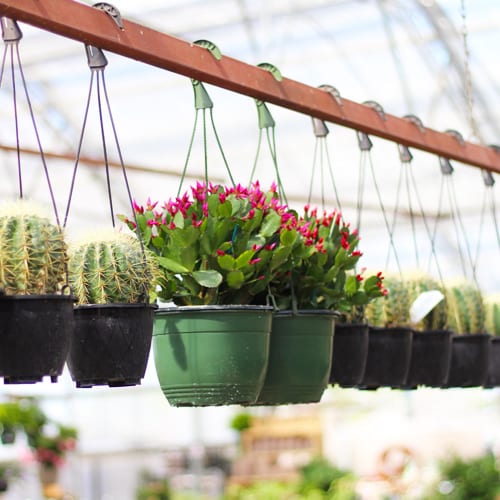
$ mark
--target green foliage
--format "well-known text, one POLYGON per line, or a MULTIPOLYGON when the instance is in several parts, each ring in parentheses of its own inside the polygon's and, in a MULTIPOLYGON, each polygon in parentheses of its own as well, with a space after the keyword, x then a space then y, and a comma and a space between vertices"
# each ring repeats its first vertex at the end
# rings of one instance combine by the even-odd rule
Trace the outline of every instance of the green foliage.
POLYGON ((462 281, 446 286, 446 299, 448 303, 448 322, 449 328, 458 334, 475 333, 485 333, 485 310, 483 298, 479 289, 472 283, 466 281, 462 281))
POLYGON ((490 335, 500 336, 500 295, 496 295, 494 296, 490 296, 485 299, 485 325, 487 333, 492 334, 490 335))
POLYGON ((252 423, 252 418, 253 418, 251 414, 244 412, 242 412, 235 415, 232 419, 230 423, 230 427, 238 432, 240 432, 251 427, 252 423))
POLYGON ((171 500, 172 497, 168 480, 164 477, 160 477, 148 471, 143 471, 141 474, 140 483, 136 493, 136 500, 171 500))
POLYGON ((53 224, 46 218, 38 214, 35 209, 21 203, 0 214, 0 293, 12 295, 52 294, 58 292, 64 283, 65 269, 67 261, 67 248, 62 230, 58 226, 53 224))
POLYGON ((155 255, 161 268, 159 297, 167 301, 173 301, 178 305, 224 304, 242 304, 255 303, 256 297, 266 291, 268 283, 280 272, 286 272, 293 264, 298 241, 298 233, 294 214, 280 204, 274 187, 267 191, 262 191, 257 182, 248 189, 239 185, 229 188, 198 183, 182 196, 164 203, 161 210, 156 209, 157 203, 147 202, 145 206, 134 205, 135 219, 119 216, 132 229, 139 233, 145 244, 155 255), (135 222, 139 224, 139 232, 135 222))
POLYGON ((150 252, 142 250, 139 240, 132 236, 119 233, 113 233, 92 241, 82 244, 71 250, 68 272, 70 286, 77 299, 79 304, 136 303, 147 300, 146 298, 150 293, 155 277, 158 272, 156 260, 152 258, 150 252))
POLYGON ((495 457, 491 452, 475 459, 467 460, 455 456, 441 463, 440 468, 441 476, 440 481, 435 490, 430 493, 427 500, 449 499, 450 500, 495 500, 500 492, 500 472, 497 465, 495 457))
POLYGON ((300 235, 299 249, 295 253, 297 258, 288 273, 280 273, 270 284, 271 291, 280 309, 324 309, 336 311, 341 315, 349 316, 351 320, 359 320, 365 306, 375 298, 383 296, 386 292, 382 284, 383 278, 381 273, 366 278, 355 272, 355 268, 362 254, 357 248, 359 237, 356 230, 352 231, 349 224, 342 220, 340 214, 334 211, 330 213, 325 212, 319 217, 316 209, 310 210, 307 206, 303 217, 299 219, 300 235))
POLYGON ((34 399, 28 398, 23 398, 15 401, 0 404, 0 417, 2 424, 7 421, 10 426, 17 431, 23 431, 26 435, 28 444, 34 453, 36 461, 51 467, 57 467, 63 463, 66 452, 74 449, 77 437, 77 430, 73 427, 60 424, 49 419, 40 408, 34 399))

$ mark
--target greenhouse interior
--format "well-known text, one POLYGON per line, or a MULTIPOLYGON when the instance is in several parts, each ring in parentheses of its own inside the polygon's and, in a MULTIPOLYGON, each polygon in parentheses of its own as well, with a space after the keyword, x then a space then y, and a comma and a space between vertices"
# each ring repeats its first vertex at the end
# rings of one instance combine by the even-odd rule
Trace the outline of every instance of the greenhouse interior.
POLYGON ((3 54, 0 72, 0 397, 0 498, 6 500, 435 500, 497 500, 500 495, 500 199, 500 67, 496 62, 500 40, 500 5, 490 0, 156 0, 99 2, 74 0, 0 0, 3 54))

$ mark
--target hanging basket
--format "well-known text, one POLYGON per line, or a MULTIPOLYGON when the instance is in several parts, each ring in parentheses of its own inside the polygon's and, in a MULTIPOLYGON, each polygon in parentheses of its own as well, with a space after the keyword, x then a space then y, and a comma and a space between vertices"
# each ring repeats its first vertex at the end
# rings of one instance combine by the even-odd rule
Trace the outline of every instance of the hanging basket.
POLYGON ((159 308, 156 312, 153 337, 153 347, 156 370, 162 391, 172 406, 212 406, 238 404, 251 404, 255 402, 263 384, 269 356, 269 342, 272 318, 272 308, 265 306, 238 305, 230 306, 219 305, 217 306, 191 306, 159 308))
POLYGON ((111 387, 118 387, 139 385, 145 373, 151 345, 155 305, 149 304, 97 304, 75 306, 75 331, 67 362, 71 376, 77 387, 84 388, 100 385, 107 385, 111 387))
POLYGON ((500 337, 492 336, 490 340, 490 349, 489 364, 488 377, 484 387, 491 388, 500 386, 500 337))
POLYGON ((405 383, 410 365, 413 331, 409 328, 401 327, 387 328, 369 327, 369 342, 368 353, 365 372, 359 388, 371 389, 375 389, 379 387, 386 387, 399 388, 405 383))
POLYGON ((319 402, 327 386, 331 368, 331 356, 333 344, 334 324, 334 315, 329 311, 306 310, 295 313, 291 311, 281 311, 274 314, 272 325, 269 362, 264 384, 255 405, 273 405, 307 403, 319 402))
POLYGON ((443 387, 447 388, 460 387, 477 387, 482 386, 487 382, 489 367, 490 339, 491 336, 487 334, 463 334, 452 336, 452 350, 449 374, 447 382, 443 387))
POLYGON ((44 376, 50 376, 52 382, 57 382, 57 378, 62 373, 73 333, 73 297, 66 295, 19 295, 0 297, 0 374, 6 384, 33 383, 41 381, 44 376))
POLYGON ((411 361, 407 379, 405 384, 406 388, 415 388, 422 385, 430 387, 440 387, 445 384, 448 377, 451 357, 452 335, 450 331, 429 330, 431 331, 414 331, 413 335, 411 361))
POLYGON ((360 324, 348 324, 336 323, 332 355, 332 364, 329 383, 333 385, 337 384, 341 387, 355 387, 361 383, 365 371, 369 342, 369 329, 368 325, 360 324))

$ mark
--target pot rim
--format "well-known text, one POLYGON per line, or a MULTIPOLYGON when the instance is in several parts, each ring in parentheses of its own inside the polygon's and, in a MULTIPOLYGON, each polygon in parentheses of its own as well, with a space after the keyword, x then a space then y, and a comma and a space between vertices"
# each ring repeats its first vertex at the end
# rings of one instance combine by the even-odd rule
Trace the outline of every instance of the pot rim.
POLYGON ((73 295, 61 294, 54 293, 56 294, 28 294, 6 295, 0 295, 0 301, 31 300, 69 300, 73 302, 77 302, 77 297, 73 295))
POLYGON ((257 305, 252 305, 236 304, 234 305, 205 305, 183 306, 163 306, 159 305, 157 311, 159 313, 174 313, 197 312, 208 312, 212 311, 216 312, 223 311, 227 312, 248 311, 254 311, 269 312, 273 311, 273 306, 257 305))
POLYGON ((300 309, 295 311, 293 310, 275 310, 274 315, 280 317, 290 317, 294 316, 298 317, 317 316, 328 316, 335 317, 336 315, 335 311, 324 309, 300 309))
POLYGON ((75 310, 103 309, 125 309, 144 308, 148 308, 157 309, 159 305, 152 303, 107 303, 105 304, 80 304, 75 306, 75 310))

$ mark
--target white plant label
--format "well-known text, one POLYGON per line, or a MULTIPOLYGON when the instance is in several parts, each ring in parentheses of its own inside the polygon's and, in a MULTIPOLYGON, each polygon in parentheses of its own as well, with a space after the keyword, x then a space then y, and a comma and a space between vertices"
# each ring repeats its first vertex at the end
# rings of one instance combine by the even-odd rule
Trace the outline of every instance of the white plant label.
POLYGON ((423 319, 426 315, 444 299, 444 295, 438 290, 432 290, 421 293, 412 304, 410 308, 410 318, 412 323, 417 323, 423 319))

